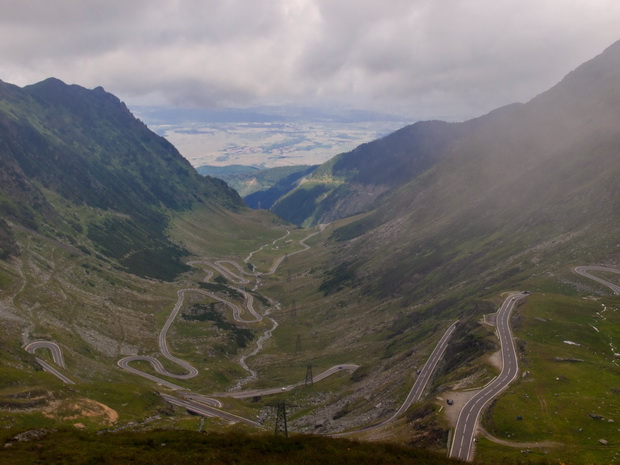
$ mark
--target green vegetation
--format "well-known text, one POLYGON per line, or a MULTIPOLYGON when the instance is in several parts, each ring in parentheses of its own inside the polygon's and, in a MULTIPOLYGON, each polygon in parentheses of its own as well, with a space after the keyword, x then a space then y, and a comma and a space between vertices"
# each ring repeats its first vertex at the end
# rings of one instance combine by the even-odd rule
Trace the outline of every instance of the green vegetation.
POLYGON ((232 178, 240 175, 243 176, 262 171, 258 168, 253 166, 241 165, 213 166, 211 165, 202 165, 196 168, 197 172, 205 176, 212 176, 221 179, 225 181, 239 192, 240 192, 229 180, 228 178, 232 178))
POLYGON ((375 194, 395 189, 410 181, 431 167, 443 157, 445 148, 464 132, 461 127, 442 122, 433 121, 418 123, 404 128, 380 139, 361 145, 352 151, 337 156, 320 166, 307 178, 307 182, 303 183, 281 196, 281 199, 274 203, 272 210, 286 220, 296 224, 307 226, 323 222, 325 218, 340 218, 365 211, 378 206, 375 194))
POLYGON ((325 295, 342 290, 346 285, 350 286, 354 284, 356 279, 356 273, 351 263, 344 262, 338 265, 334 268, 326 271, 324 279, 319 288, 325 295))
POLYGON ((223 294, 227 296, 232 299, 242 300, 244 299, 244 295, 235 289, 228 286, 224 284, 218 283, 212 283, 200 282, 199 285, 202 288, 211 292, 218 292, 223 294))
POLYGON ((333 185, 326 183, 305 183, 297 189, 288 194, 281 200, 273 206, 272 211, 281 217, 292 223, 300 225, 304 224, 307 218, 310 217, 316 208, 319 201, 326 193, 331 191, 333 185))
POLYGON ((18 251, 17 246, 14 240, 13 233, 4 219, 0 217, 0 259, 5 260, 11 256, 16 255, 18 251))
MULTIPOLYGON (((493 436, 516 443, 548 441, 552 444, 542 449, 534 448, 527 454, 533 458, 544 457, 550 460, 558 460, 570 463, 614 463, 620 459, 618 425, 620 418, 620 368, 612 346, 620 337, 620 300, 616 297, 595 300, 554 295, 532 295, 520 309, 516 320, 518 343, 522 350, 520 363, 523 377, 511 385, 507 393, 498 399, 484 419, 484 426, 493 436), (608 443, 604 446, 601 439, 608 443)), ((507 454, 511 450, 488 441, 479 443, 479 456, 483 461, 494 462, 507 454)))
POLYGON ((214 323, 217 328, 230 333, 229 337, 233 340, 237 347, 244 348, 254 339, 254 335, 252 331, 246 328, 239 327, 237 324, 231 323, 223 317, 221 312, 216 309, 217 304, 212 303, 208 305, 202 304, 196 304, 184 311, 183 318, 190 321, 202 321, 200 322, 210 321, 214 323))
POLYGON ((245 257, 250 252, 284 235, 284 222, 274 215, 266 212, 246 209, 238 212, 233 212, 220 208, 210 206, 206 208, 196 207, 190 211, 183 212, 173 217, 167 231, 169 235, 182 244, 196 257, 212 256, 217 257, 245 257))
POLYGON ((197 168, 198 173, 222 179, 242 196, 249 207, 256 208, 269 209, 277 199, 281 197, 294 188, 302 177, 309 175, 317 167, 303 165, 278 167, 262 169, 250 166, 236 165, 221 167, 204 165, 197 168))
MULTIPOLYGON (((435 453, 390 444, 374 443, 296 435, 289 438, 270 435, 248 435, 237 432, 220 434, 183 431, 157 431, 138 433, 111 433, 94 435, 62 429, 58 431, 43 430, 29 442, 9 441, 10 447, 5 448, 0 456, 0 463, 15 465, 34 463, 42 458, 42 450, 46 464, 82 463, 115 464, 123 463, 144 464, 220 464, 224 463, 247 464, 316 464, 317 460, 324 464, 402 464, 433 465, 458 463, 435 453)), ((0 439, 9 440, 12 434, 5 431, 0 439)))
MULTIPOLYGON (((250 184, 246 189, 239 191, 247 205, 252 208, 270 209, 278 199, 284 196, 296 187, 303 178, 311 174, 316 168, 316 166, 303 166, 279 167, 263 170, 245 181, 245 185, 250 184)), ((235 187, 234 182, 231 186, 235 187)))
MULTIPOLYGON (((122 102, 100 88, 91 91, 77 86, 69 86, 55 79, 48 80, 22 89, 0 82, 0 137, 3 141, 2 173, 3 177, 0 189, 0 211, 4 218, 62 241, 86 231, 86 236, 79 239, 86 249, 95 249, 130 272, 141 276, 172 280, 187 269, 181 263, 181 257, 188 252, 172 242, 166 234, 171 215, 205 204, 232 209, 241 209, 241 201, 238 195, 219 180, 200 177, 171 144, 151 131, 131 114, 122 102), (85 207, 90 210, 88 215, 93 222, 75 217, 73 211, 85 207)), ((15 253, 15 247, 6 229, 0 223, 0 255, 15 253)))
MULTIPOLYGON (((602 289, 570 273, 575 264, 618 263, 618 139, 617 78, 620 44, 547 93, 525 105, 513 105, 467 123, 419 123, 335 159, 317 169, 273 208, 298 224, 311 224, 359 212, 357 217, 335 222, 308 240, 312 250, 292 255, 309 231, 292 228, 270 213, 242 208, 238 197, 218 181, 198 177, 166 142, 147 131, 110 94, 67 86, 53 80, 22 91, 2 84, 0 128, 6 150, 0 207, 7 223, 0 223, 1 254, 9 257, 19 244, 20 257, 0 261, 2 309, 0 352, 2 417, 13 432, 40 425, 86 442, 90 436, 68 431, 78 421, 86 431, 126 427, 135 420, 137 429, 162 429, 138 444, 145 461, 168 460, 160 443, 176 443, 174 428, 197 428, 198 420, 162 403, 149 381, 117 369, 116 363, 123 355, 158 352, 157 336, 182 290, 202 288, 243 301, 221 275, 207 285, 200 260, 234 260, 240 264, 253 251, 247 270, 267 272, 281 255, 286 257, 274 273, 260 276, 253 291, 263 321, 249 327, 232 323, 228 312, 202 293, 189 293, 183 312, 167 334, 171 352, 200 369, 197 377, 179 381, 183 387, 205 394, 225 390, 245 379, 245 388, 284 386, 303 381, 309 364, 316 374, 336 364, 361 364, 359 372, 343 371, 316 384, 277 393, 291 403, 290 430, 319 433, 350 429, 390 417, 404 398, 416 373, 449 323, 461 320, 425 399, 397 421, 375 433, 383 439, 445 449, 447 424, 433 400, 444 392, 483 385, 498 371, 487 354, 498 349, 492 326, 481 322, 511 290, 530 289, 533 293, 516 313, 515 326, 524 374, 494 404, 483 422, 492 439, 512 442, 516 449, 481 438, 476 452, 486 462, 618 462, 617 423, 620 419, 617 348, 620 308, 618 298, 585 297, 602 289), (33 339, 56 340, 66 354, 67 372, 78 384, 67 386, 40 370, 21 344, 33 339), (74 402, 83 409, 92 402, 107 405, 119 414, 117 422, 75 414, 74 402), (245 360, 258 377, 248 378, 238 359, 255 349, 251 341, 273 330, 260 352, 245 360), (542 439, 553 441, 542 448, 527 446, 542 439), (181 263, 194 257, 191 268, 181 263)), ((294 450, 317 451, 299 445, 297 437, 288 443, 234 448, 245 457, 277 464, 279 450, 287 451, 286 461, 296 460, 294 450)), ((265 418, 272 399, 237 400, 226 397, 224 409, 253 418, 265 418)), ((339 456, 325 437, 315 439, 336 462, 361 461, 362 444, 339 456)), ((189 460, 200 462, 200 438, 192 450, 180 439, 189 460)), ((30 444, 15 443, 4 451, 30 453, 30 444)), ((111 458, 134 457, 117 442, 111 458)), ((86 457, 93 462, 108 460, 95 444, 96 456, 86 457)), ((209 428, 226 429, 218 420, 203 420, 209 428)), ((132 435, 101 435, 123 442, 132 435)), ((135 366, 153 372, 144 362, 135 366)))
POLYGON ((115 259, 129 272, 142 276, 171 281, 181 273, 188 271, 189 267, 181 262, 181 258, 188 252, 171 243, 164 234, 165 222, 161 218, 162 224, 155 223, 150 229, 144 229, 131 220, 117 217, 109 217, 100 223, 91 223, 88 227, 87 237, 99 246, 99 250, 108 257, 115 259))

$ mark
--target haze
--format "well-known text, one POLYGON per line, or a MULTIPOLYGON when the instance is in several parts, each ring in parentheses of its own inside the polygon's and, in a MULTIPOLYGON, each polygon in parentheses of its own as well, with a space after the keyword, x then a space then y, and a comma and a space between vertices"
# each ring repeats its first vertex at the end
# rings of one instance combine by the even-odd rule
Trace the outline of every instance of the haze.
POLYGON ((618 39, 620 4, 614 0, 528 0, 433 1, 429 0, 234 0, 84 1, 2 0, 0 22, 0 79, 23 86, 51 76, 87 87, 102 86, 131 104, 213 108, 287 104, 360 108, 419 118, 465 119, 514 101, 525 101, 560 80, 562 76, 618 39))

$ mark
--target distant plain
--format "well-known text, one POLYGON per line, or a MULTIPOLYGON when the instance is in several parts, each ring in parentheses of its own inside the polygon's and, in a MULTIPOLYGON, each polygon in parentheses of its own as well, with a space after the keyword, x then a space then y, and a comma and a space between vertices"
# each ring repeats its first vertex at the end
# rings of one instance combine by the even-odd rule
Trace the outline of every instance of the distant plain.
POLYGON ((158 110, 147 107, 131 109, 150 129, 169 140, 194 167, 206 165, 218 166, 237 165, 248 165, 268 168, 281 166, 321 164, 339 153, 350 151, 361 144, 384 136, 412 122, 401 118, 382 115, 366 114, 362 116, 317 115, 301 113, 291 116, 284 113, 272 114, 237 112, 231 117, 231 110, 210 111, 208 115, 178 109, 173 116, 160 114, 158 110))

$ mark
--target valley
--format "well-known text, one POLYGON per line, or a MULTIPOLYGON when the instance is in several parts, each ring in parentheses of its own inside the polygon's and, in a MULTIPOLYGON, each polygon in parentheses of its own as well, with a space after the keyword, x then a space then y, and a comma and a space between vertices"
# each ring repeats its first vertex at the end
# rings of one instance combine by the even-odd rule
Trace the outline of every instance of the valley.
MULTIPOLYGON (((207 391, 184 385, 198 374, 196 367, 204 366, 200 361, 190 364, 172 355, 170 368, 166 369, 157 358, 131 356, 118 362, 120 367, 129 371, 130 376, 144 377, 149 383, 155 383, 160 393, 160 401, 181 409, 179 418, 183 417, 182 411, 186 410, 205 417, 207 423, 219 429, 224 425, 216 426, 220 422, 238 424, 257 431, 269 429, 269 423, 264 424, 264 419, 259 422, 255 421, 257 407, 263 411, 270 404, 266 399, 274 396, 283 397, 293 404, 308 401, 308 395, 312 397, 320 393, 336 392, 351 385, 351 381, 343 377, 344 372, 351 373, 351 378, 362 365, 366 371, 368 366, 363 363, 359 365, 344 363, 351 361, 360 362, 359 356, 348 359, 341 358, 333 368, 326 367, 325 373, 336 376, 333 382, 323 378, 320 374, 315 376, 316 385, 309 387, 303 381, 303 372, 298 370, 297 380, 289 375, 280 378, 284 382, 279 386, 273 386, 271 375, 266 377, 261 374, 270 372, 273 367, 262 366, 256 379, 251 376, 247 381, 259 388, 241 392, 238 387, 231 391, 207 391), (146 360, 154 369, 153 375, 147 365, 142 365, 138 360, 146 360), (141 369, 131 368, 136 363, 141 369), (166 380, 173 377, 173 382, 166 380), (321 383, 328 383, 324 388, 321 383)), ((238 292, 232 301, 222 297, 222 291, 211 292, 200 288, 186 288, 178 292, 179 299, 165 321, 157 339, 160 352, 166 356, 161 344, 171 345, 175 353, 183 352, 182 348, 174 338, 166 335, 171 331, 178 335, 177 320, 185 307, 183 297, 186 293, 195 293, 199 300, 206 302, 210 301, 223 302, 228 308, 227 312, 236 323, 251 324, 259 324, 265 318, 271 318, 270 311, 261 305, 261 310, 257 311, 253 306, 255 300, 250 292, 262 291, 269 286, 279 286, 295 282, 292 277, 289 282, 287 268, 295 268, 295 260, 311 260, 312 251, 322 243, 317 240, 333 225, 323 225, 320 229, 307 231, 303 230, 285 231, 268 243, 247 253, 242 265, 235 263, 230 257, 222 261, 213 259, 208 261, 196 260, 190 262, 196 269, 197 276, 207 275, 202 282, 213 282, 215 273, 224 278, 238 292), (313 245, 306 245, 306 240, 313 245)), ((349 431, 338 434, 328 433, 334 436, 358 437, 365 438, 386 437, 385 434, 393 435, 403 427, 403 419, 407 417, 407 411, 420 404, 428 403, 441 406, 437 415, 441 415, 441 409, 448 408, 442 400, 446 398, 446 393, 435 400, 431 397, 426 399, 421 395, 434 384, 417 386, 420 379, 427 382, 432 378, 434 369, 441 363, 451 336, 457 326, 453 324, 444 335, 442 344, 428 348, 434 351, 430 358, 436 360, 428 373, 423 357, 414 357, 425 366, 420 370, 412 367, 409 374, 403 372, 399 377, 414 378, 415 382, 411 391, 392 394, 395 398, 383 397, 384 401, 388 399, 394 410, 376 425, 365 415, 361 417, 351 410, 345 417, 352 415, 353 419, 341 424, 349 431)), ((558 449, 558 442, 548 437, 548 432, 542 431, 524 436, 512 432, 507 441, 490 435, 487 431, 497 431, 497 424, 492 429, 487 425, 488 417, 484 416, 483 421, 484 428, 476 443, 477 456, 493 463, 499 450, 512 441, 517 448, 527 443, 528 454, 533 457, 553 457, 558 449), (534 444, 538 438, 540 445, 534 444)), ((285 326, 293 320, 302 319, 307 309, 303 308, 300 301, 296 316, 291 316, 292 307, 284 308, 276 303, 270 303, 274 318, 281 322, 263 328, 265 332, 274 332, 275 343, 284 336, 278 331, 280 323, 285 326)), ((59 367, 62 374, 61 382, 74 382, 57 350, 53 349, 51 363, 59 367)), ((289 364, 273 358, 281 349, 274 349, 269 339, 261 341, 267 346, 267 352, 274 354, 269 357, 279 369, 289 364)), ((510 345, 521 365, 523 358, 521 350, 517 352, 510 336, 501 336, 501 348, 510 345)), ((577 268, 580 273, 617 273, 616 269, 597 267, 577 268)), ((37 353, 40 357, 47 358, 44 347, 57 347, 51 342, 47 341, 26 349, 33 351, 37 347, 37 353)), ((245 352, 251 351, 250 356, 257 359, 249 361, 251 367, 267 355, 248 347, 245 352)), ((291 425, 303 425, 304 416, 298 417, 295 412, 298 407, 293 406, 291 412, 291 425)), ((527 380, 532 375, 521 372, 526 369, 519 366, 519 372, 525 377, 509 390, 518 392, 523 379, 527 380)), ((614 457, 612 452, 607 453, 608 449, 603 449, 590 457, 614 457)), ((507 378, 514 379, 517 372, 517 365, 514 359, 511 363, 511 373, 507 378)), ((514 304, 515 297, 509 296, 501 310, 512 308, 508 303, 514 304)), ((604 282, 613 289, 614 284, 602 278, 597 278, 597 282, 604 282)), ((471 441, 476 430, 476 423, 470 426, 471 441)), ((473 457, 472 451, 458 456, 464 459, 473 457)), ((247 369, 242 369, 237 376, 248 377, 247 369)), ((527 299, 539 299, 537 291, 533 296, 527 296, 527 299)), ((613 418, 617 414, 609 410, 605 413, 613 418)), ((160 420, 156 420, 149 428, 162 424, 160 420)), ((494 411, 502 405, 493 403, 491 407, 494 411)), ((453 447, 459 436, 451 436, 453 447)), ((519 307, 519 314, 526 308, 522 303, 519 307)), ((518 409, 509 407, 509 411, 522 412, 518 409)), ((576 454, 583 455, 582 451, 575 449, 576 454)), ((79 383, 84 384, 83 374, 79 383)), ((363 405, 358 404, 358 408, 364 410, 363 405)), ((326 403, 322 408, 331 408, 326 403)), ((578 422, 583 430, 583 422, 578 422)), ((521 317, 512 320, 519 322, 521 317)), ((132 383, 130 378, 124 382, 132 383)), ((510 320, 505 318, 504 325, 510 320)), ((517 336, 517 341, 521 340, 521 336, 517 336)), ((574 339, 581 340, 577 337, 569 336, 574 339)), ((264 297, 257 300, 261 303, 264 297)), ((475 384, 483 385, 484 381, 475 384)), ((501 358, 506 361, 506 355, 501 358)), ((560 451, 560 457, 565 455, 560 451)))
POLYGON ((618 461, 620 402, 619 340, 620 192, 618 188, 620 133, 620 43, 616 43, 537 97, 462 123, 420 122, 339 155, 317 167, 302 167, 282 190, 271 191, 271 209, 249 209, 238 193, 218 178, 199 175, 175 147, 136 119, 119 99, 100 88, 90 90, 51 79, 23 88, 0 82, 0 255, 0 420, 0 438, 11 459, 40 447, 56 450, 47 438, 60 436, 92 453, 92 437, 105 436, 105 444, 140 444, 150 450, 191 437, 199 444, 211 437, 234 443, 260 443, 284 450, 321 440, 345 449, 369 447, 423 449, 435 464, 454 459, 487 463, 613 463, 618 461), (277 446, 268 437, 281 423, 283 405, 291 438, 277 446))
MULTIPOLYGON (((166 359, 182 368, 187 373, 177 374, 166 370, 158 359, 150 356, 132 356, 123 358, 117 362, 119 367, 133 374, 140 376, 179 393, 184 400, 162 393, 162 398, 168 402, 185 408, 189 411, 199 414, 236 422, 240 421, 248 425, 261 428, 260 424, 248 419, 220 410, 223 406, 222 402, 209 396, 188 391, 183 387, 143 371, 131 367, 130 363, 142 361, 149 363, 158 375, 179 380, 187 380, 195 377, 200 373, 195 367, 173 356, 168 349, 167 333, 183 306, 185 295, 189 293, 199 294, 227 305, 232 312, 233 319, 240 323, 260 323, 263 319, 263 315, 258 314, 253 306, 253 296, 242 289, 231 285, 230 289, 241 295, 245 301, 245 308, 253 317, 249 320, 242 317, 243 310, 236 304, 213 293, 199 289, 185 289, 178 291, 178 300, 159 334, 158 343, 161 354, 166 359)), ((283 261, 293 255, 311 249, 304 242, 324 230, 326 225, 320 225, 317 232, 313 232, 299 241, 300 248, 275 259, 270 269, 264 273, 258 272, 250 260, 254 254, 260 253, 266 245, 248 254, 244 261, 252 271, 248 272, 235 262, 228 260, 215 262, 195 261, 188 263, 193 266, 206 265, 231 281, 236 285, 247 285, 251 282, 244 276, 249 276, 255 279, 254 291, 259 285, 259 277, 273 275, 283 261), (236 271, 231 271, 226 265, 232 266, 236 271)), ((420 400, 435 369, 445 352, 447 344, 458 323, 454 322, 447 330, 423 367, 417 371, 416 381, 402 405, 391 417, 377 425, 360 428, 364 431, 384 426, 404 413, 412 404, 420 400)), ((229 397, 237 399, 258 398, 268 395, 281 394, 308 384, 308 379, 304 382, 299 382, 282 387, 244 391, 237 390, 242 385, 257 378, 257 373, 246 365, 245 355, 240 358, 239 363, 250 375, 236 384, 233 389, 224 393, 213 394, 213 397, 229 397)), ((33 353, 38 349, 44 348, 51 351, 54 364, 60 368, 66 369, 60 347, 56 343, 47 341, 34 341, 25 347, 26 352, 33 353)), ((337 373, 354 372, 360 366, 352 364, 340 364, 314 376, 310 381, 311 385, 337 373)), ((258 354, 278 326, 278 322, 269 317, 267 311, 264 316, 274 324, 256 342, 256 347, 248 356, 253 356, 258 354)), ((72 380, 43 360, 37 358, 37 362, 46 371, 52 374, 66 384, 75 384, 72 380)), ((290 235, 290 230, 285 235, 269 243, 272 247, 290 235)), ((209 271, 203 283, 209 283, 214 275, 213 271, 209 271)))

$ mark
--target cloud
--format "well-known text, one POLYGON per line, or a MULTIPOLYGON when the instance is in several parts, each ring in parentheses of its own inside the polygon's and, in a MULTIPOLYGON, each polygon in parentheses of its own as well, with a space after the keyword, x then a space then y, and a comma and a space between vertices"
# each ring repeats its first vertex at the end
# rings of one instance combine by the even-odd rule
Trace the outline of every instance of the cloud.
POLYGON ((619 38, 620 3, 615 0, 441 0, 247 0, 54 0, 0 0, 3 12, 0 18, 0 79, 22 85, 53 76, 89 87, 101 85, 129 102, 153 102, 184 106, 219 106, 270 103, 339 104, 426 116, 475 115, 511 101, 526 100, 558 81, 563 75, 619 38))

